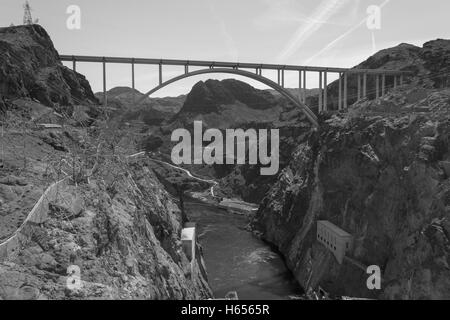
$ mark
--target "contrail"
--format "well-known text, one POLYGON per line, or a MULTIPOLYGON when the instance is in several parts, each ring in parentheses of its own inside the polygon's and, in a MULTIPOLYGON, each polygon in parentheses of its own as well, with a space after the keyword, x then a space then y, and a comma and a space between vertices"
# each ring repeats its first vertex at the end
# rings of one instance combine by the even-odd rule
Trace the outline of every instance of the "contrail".
POLYGON ((322 2, 316 9, 311 16, 309 20, 301 25, 297 30, 287 46, 282 50, 277 59, 281 61, 285 60, 294 54, 303 43, 313 34, 325 23, 329 20, 331 16, 344 6, 349 0, 327 0, 322 2))
MULTIPOLYGON (((367 19, 367 17, 363 19, 357 24, 352 27, 334 40, 327 45, 314 55, 305 61, 304 60, 303 64, 307 64, 319 56, 333 47, 340 41, 346 37, 361 26, 362 25, 366 23, 367 19)), ((383 7, 390 2, 390 0, 385 0, 380 6, 381 9, 383 7)))

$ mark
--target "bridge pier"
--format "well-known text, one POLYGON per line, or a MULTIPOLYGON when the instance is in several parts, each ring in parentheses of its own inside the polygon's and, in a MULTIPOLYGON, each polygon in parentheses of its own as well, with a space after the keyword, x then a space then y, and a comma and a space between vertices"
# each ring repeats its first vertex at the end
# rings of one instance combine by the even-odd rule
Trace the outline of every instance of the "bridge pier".
POLYGON ((163 81, 162 74, 162 63, 160 63, 159 66, 159 85, 161 85, 163 81))
POLYGON ((347 73, 344 73, 344 97, 343 106, 344 110, 347 110, 348 106, 347 94, 348 90, 348 77, 347 73))
POLYGON ((323 84, 322 75, 322 71, 319 71, 319 95, 318 108, 318 112, 322 112, 322 108, 323 90, 322 86, 323 84))
POLYGON ((72 56, 72 63, 73 71, 76 72, 76 60, 74 56, 72 56))
POLYGON ((306 70, 304 70, 303 73, 303 103, 306 103, 306 79, 307 81, 306 76, 307 78, 306 74, 306 70))
POLYGON ((106 60, 104 56, 103 59, 102 63, 103 69, 103 104, 105 108, 107 106, 107 102, 106 85, 106 60))
POLYGON ((299 74, 299 101, 302 102, 303 102, 303 98, 302 81, 302 72, 300 69, 299 74))
POLYGON ((378 99, 379 97, 379 91, 380 87, 379 85, 380 77, 377 73, 376 78, 376 94, 375 98, 378 99))
POLYGON ((361 77, 359 73, 357 76, 357 100, 359 101, 361 98, 361 77))
POLYGON ((339 85, 338 92, 339 90, 338 95, 338 110, 342 110, 342 73, 339 73, 339 85))
POLYGON ((283 68, 281 71, 281 85, 284 89, 284 80, 285 76, 284 78, 285 74, 285 70, 283 68))
POLYGON ((132 81, 133 97, 133 104, 134 104, 136 99, 135 98, 135 64, 134 59, 133 57, 131 65, 132 77, 132 81))
POLYGON ((385 94, 386 88, 386 74, 383 73, 382 76, 382 96, 386 95, 385 94))
POLYGON ((326 111, 328 110, 327 105, 327 98, 328 94, 327 89, 327 82, 328 84, 327 77, 327 71, 325 71, 324 74, 324 91, 323 96, 324 94, 323 100, 324 102, 323 106, 323 110, 326 111))
POLYGON ((367 98, 367 73, 364 73, 363 76, 363 99, 367 98))

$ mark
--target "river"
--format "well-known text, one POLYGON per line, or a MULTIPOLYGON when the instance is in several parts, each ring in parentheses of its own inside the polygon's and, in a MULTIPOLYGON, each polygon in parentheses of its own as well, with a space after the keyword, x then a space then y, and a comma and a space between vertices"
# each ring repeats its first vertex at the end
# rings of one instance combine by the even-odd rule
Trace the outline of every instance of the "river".
POLYGON ((198 237, 201 244, 208 274, 208 280, 216 298, 222 298, 230 291, 236 291, 240 299, 248 300, 252 299, 265 300, 288 299, 300 295, 302 291, 278 254, 273 251, 267 244, 253 236, 250 232, 246 231, 247 217, 230 213, 222 209, 206 205, 191 203, 186 203, 185 208, 190 221, 197 223, 198 237))

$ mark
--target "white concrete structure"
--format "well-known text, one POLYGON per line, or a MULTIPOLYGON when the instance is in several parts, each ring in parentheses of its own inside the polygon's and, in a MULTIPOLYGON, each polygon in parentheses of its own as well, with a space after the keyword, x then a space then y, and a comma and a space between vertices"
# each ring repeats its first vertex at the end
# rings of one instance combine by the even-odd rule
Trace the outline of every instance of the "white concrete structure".
POLYGON ((339 264, 342 264, 345 254, 352 249, 353 242, 353 238, 350 234, 328 221, 323 220, 317 222, 317 240, 324 245, 331 251, 332 251, 337 260, 339 264))
POLYGON ((196 231, 195 224, 191 223, 186 223, 185 227, 186 228, 182 229, 181 238, 183 249, 186 255, 191 262, 195 259, 196 239, 196 231))

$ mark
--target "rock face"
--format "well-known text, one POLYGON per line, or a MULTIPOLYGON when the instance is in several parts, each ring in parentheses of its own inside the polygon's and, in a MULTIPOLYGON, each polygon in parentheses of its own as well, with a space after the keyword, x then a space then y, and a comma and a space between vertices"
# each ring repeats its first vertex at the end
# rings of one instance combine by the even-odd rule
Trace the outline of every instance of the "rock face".
POLYGON ((0 50, 2 54, 0 58, 0 95, 9 98, 27 97, 35 99, 44 105, 58 109, 60 106, 85 105, 98 103, 85 77, 63 66, 59 60, 59 55, 46 31, 40 25, 29 25, 16 27, 0 28, 0 50))
POLYGON ((127 157, 137 152, 134 136, 112 121, 107 122, 95 117, 96 106, 88 106, 97 102, 85 78, 62 65, 50 39, 44 29, 37 25, 0 28, 0 117, 5 117, 0 164, 0 223, 4 224, 0 229, 0 300, 7 299, 205 299, 212 296, 199 246, 194 261, 187 260, 180 240, 183 223, 180 211, 144 160, 127 157), (48 182, 69 181, 63 185, 58 184, 48 189, 48 182), (19 160, 16 150, 20 144, 22 167, 18 165, 19 160), (41 121, 47 126, 37 126, 36 121, 41 121), (55 124, 62 120, 65 127, 55 124))
POLYGON ((215 112, 220 112, 219 107, 223 105, 229 105, 238 101, 253 109, 257 109, 261 110, 268 109, 276 105, 276 99, 267 92, 260 90, 258 90, 247 84, 233 79, 227 79, 222 81, 214 80, 201 81, 194 85, 185 102, 180 112, 182 113, 201 114, 205 114, 215 112))
MULTIPOLYGON (((401 44, 395 47, 382 50, 370 57, 365 61, 355 67, 355 69, 364 69, 393 70, 410 71, 412 74, 404 79, 413 79, 417 85, 432 88, 440 88, 447 87, 450 82, 449 70, 450 66, 450 40, 438 39, 425 43, 422 48, 408 44, 401 44)), ((329 110, 338 110, 338 90, 339 86, 338 81, 335 81, 328 86, 329 99, 328 97, 328 106, 329 110)), ((348 76, 348 82, 349 106, 357 101, 357 76, 348 76)), ((376 78, 368 75, 367 82, 368 88, 375 88, 376 78)), ((308 105, 314 106, 318 105, 318 96, 307 98, 308 105)), ((386 87, 391 89, 394 85, 394 78, 390 76, 386 77, 386 87)), ((375 90, 368 90, 368 96, 371 100, 375 98, 375 90)))
POLYGON ((253 224, 262 234, 264 239, 276 245, 286 258, 288 265, 304 288, 316 288, 320 286, 333 294, 376 298, 399 299, 450 299, 450 180, 442 165, 450 160, 450 90, 425 90, 417 95, 417 87, 412 86, 394 92, 383 99, 357 104, 346 115, 324 116, 318 133, 313 133, 298 146, 289 165, 285 168, 262 202, 253 224), (347 256, 364 266, 378 265, 382 272, 382 290, 368 290, 366 282, 369 275, 354 263, 347 259, 340 266, 330 251, 316 241, 316 220, 328 220, 354 236, 354 248, 347 256), (412 110, 421 110, 413 115, 412 110))
POLYGON ((200 81, 194 85, 180 111, 174 118, 170 126, 183 127, 187 128, 191 125, 193 120, 201 120, 204 126, 208 127, 221 129, 234 128, 241 128, 256 123, 269 125, 275 121, 277 121, 287 104, 284 100, 279 97, 275 97, 267 91, 257 89, 243 82, 232 79, 227 79, 222 81, 214 80, 200 81))
POLYGON ((182 226, 180 212, 153 174, 146 166, 145 162, 137 161, 119 178, 111 173, 121 169, 109 166, 102 175, 105 180, 93 180, 89 185, 67 186, 58 195, 58 200, 50 206, 49 218, 41 224, 27 224, 23 233, 28 235, 29 241, 15 256, 0 264, 0 299, 203 299, 211 297, 201 256, 192 262, 194 269, 183 251, 180 236, 182 226), (79 269, 79 280, 70 273, 79 269))

